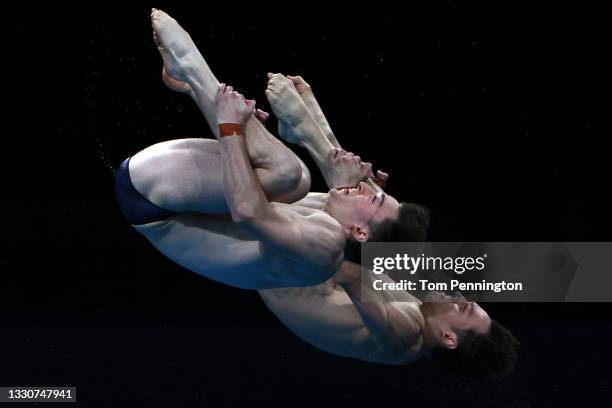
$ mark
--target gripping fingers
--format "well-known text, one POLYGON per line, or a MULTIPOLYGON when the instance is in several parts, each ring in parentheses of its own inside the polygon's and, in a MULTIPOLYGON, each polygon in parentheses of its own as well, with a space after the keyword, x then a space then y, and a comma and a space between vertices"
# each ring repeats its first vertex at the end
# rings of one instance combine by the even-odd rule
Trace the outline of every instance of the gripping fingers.
POLYGON ((217 99, 218 99, 225 94, 226 88, 226 84, 222 83, 221 83, 217 91, 217 99))

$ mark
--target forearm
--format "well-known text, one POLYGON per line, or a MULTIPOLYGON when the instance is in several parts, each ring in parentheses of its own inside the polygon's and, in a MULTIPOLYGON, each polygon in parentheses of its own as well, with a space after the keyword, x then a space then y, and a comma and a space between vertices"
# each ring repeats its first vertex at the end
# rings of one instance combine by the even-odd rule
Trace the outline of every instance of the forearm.
POLYGON ((243 135, 229 136, 222 137, 220 142, 223 167, 223 185, 224 193, 232 218, 236 222, 247 222, 254 219, 262 218, 270 208, 270 206, 252 167, 248 155, 243 135))

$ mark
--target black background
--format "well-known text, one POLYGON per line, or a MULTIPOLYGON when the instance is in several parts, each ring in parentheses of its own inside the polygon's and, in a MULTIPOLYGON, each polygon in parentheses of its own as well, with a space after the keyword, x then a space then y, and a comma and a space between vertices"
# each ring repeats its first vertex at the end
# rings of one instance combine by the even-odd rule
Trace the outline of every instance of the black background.
MULTIPOLYGON (((24 4, 17 10, 5 9, 3 75, 5 123, 2 140, 2 277, 0 307, 3 322, 0 385, 77 385, 82 406, 119 405, 208 406, 221 402, 252 405, 259 401, 281 405, 392 403, 444 406, 454 402, 486 406, 551 406, 583 399, 601 405, 610 396, 610 376, 604 363, 611 333, 608 304, 491 304, 487 310, 515 332, 523 347, 516 373, 502 384, 484 385, 453 379, 426 360, 407 367, 376 366, 321 353, 293 336, 270 314, 255 293, 226 287, 182 269, 160 255, 121 218, 113 193, 113 170, 126 157, 151 144, 173 138, 211 136, 205 122, 188 97, 172 93, 162 85, 160 60, 151 39, 149 8, 154 6, 172 13, 191 34, 216 75, 265 107, 266 72, 301 74, 311 84, 341 144, 392 174, 387 191, 403 200, 419 202, 431 207, 436 225, 431 239, 441 241, 609 241, 607 135, 602 131, 604 58, 610 47, 603 37, 603 9, 528 2, 498 5, 456 2, 394 6, 382 3, 343 5, 327 3, 233 5, 158 1, 125 4, 102 2, 68 6, 24 4)), ((324 189, 323 181, 303 150, 297 152, 313 170, 313 189, 324 189)))

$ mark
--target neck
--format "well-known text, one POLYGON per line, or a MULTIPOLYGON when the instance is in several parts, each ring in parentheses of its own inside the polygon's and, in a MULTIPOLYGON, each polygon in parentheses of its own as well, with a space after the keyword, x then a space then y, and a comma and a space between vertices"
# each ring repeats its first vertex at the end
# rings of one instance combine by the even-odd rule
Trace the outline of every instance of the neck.
POLYGON ((434 341, 429 333, 429 329, 427 317, 423 312, 422 307, 423 303, 421 303, 420 308, 422 316, 423 316, 421 332, 422 349, 425 354, 429 356, 431 348, 435 346, 436 342, 434 341))

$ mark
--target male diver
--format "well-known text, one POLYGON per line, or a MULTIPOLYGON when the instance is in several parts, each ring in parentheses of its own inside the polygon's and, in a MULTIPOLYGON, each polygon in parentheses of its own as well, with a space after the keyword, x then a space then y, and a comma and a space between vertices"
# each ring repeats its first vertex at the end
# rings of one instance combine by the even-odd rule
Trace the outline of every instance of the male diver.
POLYGON ((294 154, 268 132, 261 122, 268 116, 231 87, 218 82, 186 31, 164 11, 152 10, 154 37, 164 61, 163 80, 171 89, 189 94, 203 113, 217 140, 187 139, 158 143, 125 160, 117 174, 117 194, 121 209, 130 223, 164 255, 200 275, 240 288, 257 289, 269 308, 293 333, 322 350, 349 357, 389 364, 406 364, 429 354, 452 372, 473 376, 500 377, 511 370, 516 358, 516 339, 477 304, 461 297, 432 293, 422 302, 403 291, 369 291, 371 275, 362 274, 355 246, 366 241, 409 241, 425 239, 429 213, 422 207, 398 201, 375 186, 373 179, 384 183, 386 175, 373 176, 370 165, 340 148, 309 86, 301 78, 270 74, 266 95, 279 122, 279 134, 287 141, 307 148, 330 186, 329 193, 309 193, 310 175, 306 167, 294 154), (366 302, 363 290, 369 290, 366 302))

